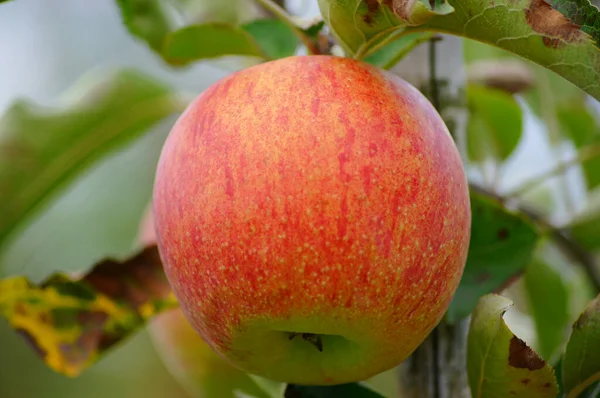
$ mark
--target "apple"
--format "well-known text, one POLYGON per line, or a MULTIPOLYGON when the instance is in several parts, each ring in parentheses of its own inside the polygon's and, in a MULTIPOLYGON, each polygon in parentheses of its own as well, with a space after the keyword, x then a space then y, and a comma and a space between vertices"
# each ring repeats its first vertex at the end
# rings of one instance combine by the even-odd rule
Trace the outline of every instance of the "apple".
POLYGON ((394 367, 410 355, 440 321, 453 296, 463 272, 469 244, 471 218, 468 184, 460 156, 445 124, 430 102, 415 88, 397 76, 360 61, 334 56, 296 56, 257 65, 228 75, 200 94, 177 120, 165 142, 157 167, 153 196, 157 242, 166 273, 186 318, 213 350, 241 370, 274 380, 307 385, 327 385, 364 380, 394 367))
MULTIPOLYGON (((193 397, 206 398, 216 397, 223 398, 236 398, 236 390, 257 398, 269 398, 247 374, 233 366, 222 358, 208 346, 191 326, 180 309, 173 309, 156 315, 148 324, 148 330, 154 347, 170 373, 193 397)), ((138 241, 141 245, 148 246, 156 243, 152 212, 149 208, 145 213, 139 230, 138 241)))

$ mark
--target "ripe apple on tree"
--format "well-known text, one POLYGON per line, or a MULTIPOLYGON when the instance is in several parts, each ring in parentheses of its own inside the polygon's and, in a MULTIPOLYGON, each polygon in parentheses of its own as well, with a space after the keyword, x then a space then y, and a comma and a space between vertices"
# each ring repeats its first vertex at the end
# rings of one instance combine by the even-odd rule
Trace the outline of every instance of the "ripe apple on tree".
POLYGON ((202 93, 178 120, 165 143, 156 174, 153 203, 157 241, 167 275, 185 315, 193 327, 216 352, 242 370, 268 378, 291 383, 327 385, 363 380, 396 366, 414 351, 442 318, 462 276, 468 250, 471 216, 467 181, 458 151, 440 115, 419 91, 400 78, 362 62, 334 56, 295 56, 254 66, 229 75, 202 93))

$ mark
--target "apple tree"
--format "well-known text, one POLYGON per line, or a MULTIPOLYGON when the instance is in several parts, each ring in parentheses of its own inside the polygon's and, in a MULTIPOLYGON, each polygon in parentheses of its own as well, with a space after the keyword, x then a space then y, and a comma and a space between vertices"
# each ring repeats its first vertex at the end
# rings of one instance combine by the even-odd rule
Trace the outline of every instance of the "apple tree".
MULTIPOLYGON (((303 385, 246 372, 223 358, 192 327, 166 275, 165 257, 155 235, 151 189, 130 208, 131 216, 110 225, 118 244, 95 247, 96 260, 66 266, 46 257, 34 271, 10 256, 16 246, 36 241, 36 221, 49 214, 53 206, 101 162, 144 139, 157 129, 168 131, 200 93, 182 91, 149 74, 131 68, 87 75, 57 104, 42 106, 29 99, 16 100, 0 117, 0 315, 49 368, 66 377, 77 378, 103 358, 121 349, 121 344, 145 328, 166 366, 191 396, 208 397, 600 397, 600 9, 588 0, 312 0, 316 13, 310 17, 297 16, 291 0, 115 0, 123 28, 166 67, 176 72, 204 62, 234 69, 229 74, 293 57, 339 57, 401 78, 417 88, 445 122, 467 177, 471 216, 469 244, 463 273, 442 317, 407 358, 376 377, 355 378, 348 383, 303 385), (551 160, 545 170, 529 172, 542 150, 551 160), (530 144, 531 130, 537 133, 538 146, 530 144)), ((289 341, 306 343, 307 349, 322 351, 329 338, 309 333, 290 334, 289 341)), ((158 151, 138 160, 146 163, 145 179, 153 181, 160 155, 158 151)), ((126 188, 111 196, 115 207, 123 205, 126 188)), ((66 248, 79 246, 76 240, 62 244, 66 248)), ((283 362, 276 366, 303 371, 283 362)), ((232 228, 225 221, 217 228, 232 228)), ((62 228, 58 217, 53 228, 62 228)))

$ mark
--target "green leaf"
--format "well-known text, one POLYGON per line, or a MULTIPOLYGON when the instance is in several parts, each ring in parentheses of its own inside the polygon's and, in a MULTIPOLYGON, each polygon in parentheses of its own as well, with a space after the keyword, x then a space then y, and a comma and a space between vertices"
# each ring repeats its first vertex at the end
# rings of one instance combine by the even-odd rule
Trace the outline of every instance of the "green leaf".
POLYGON ((472 39, 501 48, 538 64, 560 75, 600 101, 600 38, 598 34, 600 11, 589 4, 589 0, 561 1, 560 8, 567 16, 554 9, 544 0, 499 0, 494 2, 470 0, 449 0, 447 5, 443 4, 431 11, 425 2, 362 0, 319 0, 319 6, 325 20, 348 54, 361 58, 384 37, 396 30, 403 30, 408 33, 416 31, 432 31, 456 35, 472 39), (581 28, 574 21, 583 21, 581 28))
POLYGON ((523 131, 523 112, 513 95, 501 90, 472 84, 467 87, 467 97, 469 113, 469 121, 467 127, 467 145, 469 157, 474 161, 481 162, 488 158, 504 161, 510 156, 519 144, 523 131))
POLYGON ((405 35, 397 39, 385 43, 383 41, 381 47, 372 52, 364 58, 364 61, 384 69, 391 69, 405 56, 417 46, 429 40, 433 37, 433 33, 425 32, 419 32, 405 35))
POLYGON ((142 251, 123 263, 109 259, 100 263, 81 279, 75 279, 63 274, 55 274, 38 286, 30 283, 24 276, 0 280, 0 312, 46 363, 55 371, 71 377, 76 376, 94 363, 108 350, 140 328, 152 317, 158 313, 178 306, 164 273, 157 248, 153 246, 142 251))
POLYGON ((590 302, 573 326, 572 334, 567 344, 563 361, 563 385, 568 397, 577 397, 579 393, 600 379, 600 295, 590 302))
POLYGON ((473 314, 469 330, 467 344, 467 371, 471 392, 474 397, 498 398, 511 397, 541 397, 555 398, 558 393, 557 382, 552 368, 508 328, 503 319, 503 315, 513 304, 511 300, 495 294, 485 295, 480 299, 473 314))
MULTIPOLYGON (((161 0, 118 0, 123 22, 131 34, 144 41, 171 66, 183 66, 196 61, 231 56, 240 56, 257 57, 266 61, 293 55, 298 45, 298 40, 294 32, 282 21, 275 19, 263 19, 255 20, 239 26, 238 22, 245 19, 238 10, 243 4, 236 1, 224 1, 219 5, 203 2, 193 5, 181 0, 172 3, 161 0), (184 16, 176 21, 172 14, 184 16), (178 12, 173 12, 172 7, 179 8, 178 12), (229 12, 224 15, 225 9, 229 7, 229 12), (226 7, 225 3, 235 3, 226 7)), ((260 16, 256 11, 249 10, 252 15, 260 16)), ((242 8, 248 8, 247 4, 242 8)))
POLYGON ((279 20, 269 19, 262 19, 253 21, 242 26, 242 28, 252 36, 269 59, 276 59, 288 57, 294 55, 299 44, 297 36, 290 30, 286 24, 279 20))
POLYGON ((166 12, 165 6, 161 0, 116 0, 121 12, 123 22, 132 35, 147 42, 150 47, 157 51, 161 50, 165 36, 174 28, 174 21, 171 21, 166 12))
POLYGON ((177 29, 186 26, 217 22, 232 25, 249 21, 260 17, 264 14, 260 8, 248 1, 232 0, 221 0, 217 1, 207 0, 116 0, 124 25, 132 35, 145 42, 155 51, 161 52, 166 36, 177 29))
POLYGON ((287 398, 334 398, 338 397, 351 398, 383 398, 382 396, 365 385, 358 383, 350 383, 346 384, 330 386, 304 386, 292 384, 288 384, 284 397, 287 398))
POLYGON ((40 107, 22 101, 14 104, 0 120, 0 215, 0 247, 6 245, 8 240, 28 225, 35 213, 47 205, 70 182, 89 168, 94 162, 118 148, 122 148, 146 132, 152 126, 173 113, 182 112, 186 104, 167 87, 147 76, 131 70, 123 70, 86 81, 72 92, 71 101, 60 107, 40 107))
POLYGON ((216 22, 190 26, 174 31, 166 36, 161 51, 161 55, 165 61, 172 65, 185 65, 200 60, 235 55, 266 58, 267 56, 260 47, 258 43, 249 32, 240 27, 216 22))
POLYGON ((446 314, 446 319, 450 322, 454 322, 465 317, 471 313, 475 307, 478 299, 486 294, 499 291, 508 283, 520 274, 531 260, 539 235, 533 224, 522 215, 511 212, 494 199, 489 197, 472 186, 471 193, 472 223, 471 237, 467 261, 462 279, 446 314))
POLYGON ((298 44, 298 40, 294 33, 280 20, 259 20, 240 27, 217 22, 185 27, 168 34, 165 38, 161 53, 164 60, 172 65, 185 65, 195 61, 230 56, 243 56, 256 57, 266 60, 270 60, 290 56, 294 54, 298 44))

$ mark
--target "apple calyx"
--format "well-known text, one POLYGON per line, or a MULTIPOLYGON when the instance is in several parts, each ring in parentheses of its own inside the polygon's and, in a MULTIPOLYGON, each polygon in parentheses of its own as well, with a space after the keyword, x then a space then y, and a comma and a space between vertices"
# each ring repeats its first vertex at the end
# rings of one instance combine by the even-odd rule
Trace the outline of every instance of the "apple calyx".
POLYGON ((308 342, 318 349, 318 351, 321 352, 323 351, 323 344, 320 335, 311 333, 304 333, 292 332, 291 334, 290 332, 289 340, 293 340, 296 336, 300 335, 302 339, 308 342))

